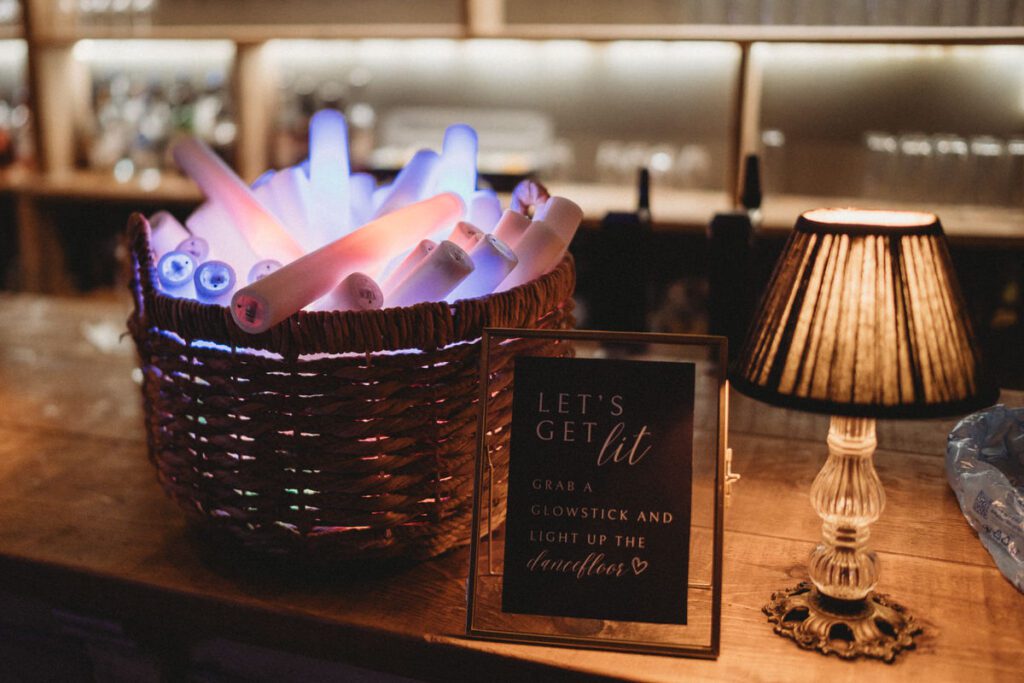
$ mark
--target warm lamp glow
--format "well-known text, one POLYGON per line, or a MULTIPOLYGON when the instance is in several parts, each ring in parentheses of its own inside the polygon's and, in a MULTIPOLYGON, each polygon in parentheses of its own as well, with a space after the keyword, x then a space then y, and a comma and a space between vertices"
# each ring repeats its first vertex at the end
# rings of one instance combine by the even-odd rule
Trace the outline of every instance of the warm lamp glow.
POLYGON ((937 218, 934 214, 922 212, 887 210, 868 210, 848 208, 838 209, 818 209, 806 212, 802 215, 806 219, 818 223, 886 227, 926 227, 937 223, 937 218))

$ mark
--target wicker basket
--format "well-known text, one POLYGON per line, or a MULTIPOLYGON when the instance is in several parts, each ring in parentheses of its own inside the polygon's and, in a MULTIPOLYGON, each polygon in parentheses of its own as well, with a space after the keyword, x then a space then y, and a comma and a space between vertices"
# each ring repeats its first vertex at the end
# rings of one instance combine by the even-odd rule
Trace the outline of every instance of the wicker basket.
MULTIPOLYGON (((248 335, 233 323, 228 308, 168 297, 156 291, 148 221, 135 213, 127 226, 134 274, 130 284, 136 305, 128 323, 141 360, 148 449, 163 488, 207 534, 230 541, 232 547, 322 562, 397 557, 423 559, 469 542, 476 443, 479 337, 484 326, 562 328, 572 327, 573 261, 568 257, 549 274, 514 290, 454 304, 433 303, 371 312, 299 313, 262 334, 248 335)), ((514 341, 500 359, 492 360, 498 373, 511 355, 528 350, 537 356, 557 352, 547 340, 514 341)), ((511 411, 510 398, 497 397, 488 424, 507 424, 511 411)), ((495 510, 503 510, 503 495, 495 495, 495 510)), ((499 472, 508 465, 499 458, 499 472)))

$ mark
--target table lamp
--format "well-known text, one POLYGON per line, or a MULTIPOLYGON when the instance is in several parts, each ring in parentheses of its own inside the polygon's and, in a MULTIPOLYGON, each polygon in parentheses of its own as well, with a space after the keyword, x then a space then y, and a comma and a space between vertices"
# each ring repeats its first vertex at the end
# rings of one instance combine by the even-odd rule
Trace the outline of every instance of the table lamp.
POLYGON ((801 214, 783 250, 731 375, 736 389, 760 401, 785 407, 831 415, 828 459, 811 487, 811 503, 823 521, 822 541, 812 552, 809 563, 810 582, 773 594, 765 610, 777 634, 790 637, 803 647, 848 658, 867 656, 892 661, 900 650, 912 647, 917 625, 903 607, 874 592, 879 572, 876 554, 866 549, 870 524, 879 518, 886 498, 872 461, 876 445, 875 422, 877 418, 928 418, 968 412, 993 402, 998 391, 984 381, 979 355, 939 221, 931 213, 845 209, 818 209, 801 214))

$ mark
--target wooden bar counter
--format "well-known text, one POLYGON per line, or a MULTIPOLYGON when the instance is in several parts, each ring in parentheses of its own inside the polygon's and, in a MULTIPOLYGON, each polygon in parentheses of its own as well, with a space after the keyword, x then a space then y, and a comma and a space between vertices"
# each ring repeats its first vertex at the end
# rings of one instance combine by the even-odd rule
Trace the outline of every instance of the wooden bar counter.
MULTIPOLYGON (((134 351, 124 332, 128 301, 76 300, 0 295, 0 680, 394 680, 528 680, 588 678, 643 680, 851 681, 856 680, 995 681, 1021 679, 1024 647, 1024 597, 1001 575, 962 516, 944 477, 945 436, 956 420, 880 423, 876 464, 889 499, 884 515, 872 528, 871 542, 883 564, 879 589, 910 609, 925 629, 915 649, 888 665, 875 661, 848 662, 806 651, 773 634, 760 609, 772 592, 806 578, 806 559, 821 530, 807 498, 810 484, 824 459, 827 418, 770 408, 733 394, 730 426, 735 470, 743 475, 726 510, 721 655, 717 662, 474 641, 463 638, 468 553, 464 549, 415 566, 355 568, 330 576, 287 575, 224 562, 189 533, 182 514, 161 492, 146 454, 139 390, 133 379, 134 351)), ((1020 406, 1024 394, 1006 391, 1003 401, 1020 406)))

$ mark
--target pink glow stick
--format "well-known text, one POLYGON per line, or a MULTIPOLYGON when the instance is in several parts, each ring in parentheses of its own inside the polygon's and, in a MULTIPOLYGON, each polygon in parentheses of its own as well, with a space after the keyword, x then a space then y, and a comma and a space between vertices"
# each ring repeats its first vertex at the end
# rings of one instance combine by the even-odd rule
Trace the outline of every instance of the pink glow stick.
POLYGON ((555 229, 567 244, 571 242, 583 218, 583 209, 567 198, 556 196, 552 196, 536 209, 534 220, 545 222, 555 229))
POLYGON ((317 112, 311 117, 309 125, 309 176, 311 192, 310 218, 313 230, 324 237, 323 244, 345 233, 350 227, 349 159, 347 125, 344 115, 335 110, 325 109, 317 112))
POLYGON ((464 211, 464 204, 456 194, 445 193, 406 207, 370 222, 361 228, 302 257, 262 279, 238 291, 233 297, 231 312, 240 328, 251 333, 262 332, 328 293, 348 274, 358 271, 372 271, 387 261, 391 255, 409 248, 442 225, 457 221, 464 211))
POLYGON ((178 244, 189 238, 190 234, 173 215, 166 211, 157 211, 148 220, 151 229, 150 246, 156 260, 160 259, 165 253, 175 250, 178 244))
POLYGON ((491 232, 501 218, 502 212, 500 201, 494 191, 485 189, 474 192, 468 201, 467 210, 467 220, 484 232, 491 232))
POLYGON ((485 233, 476 226, 466 221, 460 221, 455 226, 446 239, 456 244, 461 248, 468 252, 472 250, 484 237, 485 233))
MULTIPOLYGON (((223 205, 235 226, 256 253, 265 258, 275 258, 286 264, 302 255, 301 248, 273 215, 263 207, 251 190, 209 147, 196 138, 186 138, 175 144, 172 151, 177 164, 198 184, 208 199, 223 205)), ((204 236, 213 247, 214 243, 204 236)))
POLYGON ((451 302, 461 299, 473 298, 490 294, 508 275, 518 265, 518 257, 509 247, 492 235, 486 235, 469 253, 474 265, 474 271, 447 296, 447 301, 451 302))
POLYGON ((472 273, 474 266, 469 256, 462 248, 450 241, 443 241, 413 268, 393 289, 385 290, 385 297, 389 307, 402 307, 428 301, 443 301, 448 294, 472 273))
POLYGON ((363 273, 356 272, 349 275, 338 284, 333 290, 310 306, 310 310, 326 311, 369 310, 376 310, 383 307, 383 294, 381 289, 373 279, 363 273))
POLYGON ((437 247, 437 243, 429 239, 424 239, 409 252, 405 257, 386 277, 381 286, 383 290, 390 290, 396 285, 424 258, 437 247))
POLYGON ((553 227, 542 221, 533 221, 514 249, 519 260, 517 265, 501 283, 497 291, 504 291, 526 283, 548 272, 560 261, 568 245, 553 227))
POLYGON ((531 222, 530 218, 519 212, 510 210, 506 210, 493 230, 492 234, 513 249, 529 227, 531 222))

